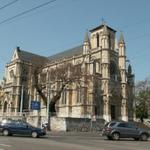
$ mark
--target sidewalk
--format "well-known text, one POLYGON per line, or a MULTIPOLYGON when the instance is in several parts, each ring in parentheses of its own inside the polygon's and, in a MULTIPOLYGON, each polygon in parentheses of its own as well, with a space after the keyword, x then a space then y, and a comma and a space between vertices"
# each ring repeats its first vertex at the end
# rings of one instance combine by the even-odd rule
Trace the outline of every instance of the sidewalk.
POLYGON ((86 136, 99 137, 101 136, 101 132, 93 133, 95 132, 67 132, 63 131, 65 132, 61 131, 48 131, 47 134, 49 136, 84 136, 82 137, 86 136))
MULTIPOLYGON (((63 137, 64 136, 65 137, 66 136, 79 137, 77 136, 84 137, 88 137, 86 138, 91 137, 95 138, 93 137, 98 138, 96 137, 102 138, 102 136, 101 132, 93 133, 95 132, 72 132, 58 131, 48 131, 46 135, 46 136, 50 137, 48 136, 57 136, 55 137, 59 136, 63 137)), ((150 140, 150 136, 148 140, 149 142, 150 140)))

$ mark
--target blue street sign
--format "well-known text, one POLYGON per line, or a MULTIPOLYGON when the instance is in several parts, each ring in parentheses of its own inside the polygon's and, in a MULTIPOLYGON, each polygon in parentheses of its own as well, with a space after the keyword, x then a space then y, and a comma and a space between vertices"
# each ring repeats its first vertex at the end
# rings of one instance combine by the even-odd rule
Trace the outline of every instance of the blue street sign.
POLYGON ((31 109, 34 110, 40 110, 40 102, 38 101, 31 101, 31 109))

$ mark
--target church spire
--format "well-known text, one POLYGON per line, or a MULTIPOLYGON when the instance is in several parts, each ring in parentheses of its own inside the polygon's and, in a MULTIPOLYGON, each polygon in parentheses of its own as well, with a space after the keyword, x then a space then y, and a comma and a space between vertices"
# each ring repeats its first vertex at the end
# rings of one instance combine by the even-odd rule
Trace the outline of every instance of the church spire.
POLYGON ((84 42, 86 42, 90 43, 88 32, 88 29, 85 34, 84 42))
POLYGON ((102 49, 109 49, 109 32, 106 25, 104 23, 103 28, 102 36, 101 43, 102 49))
POLYGON ((132 68, 130 64, 128 66, 128 74, 131 75, 132 73, 132 68))
POLYGON ((124 39, 123 32, 121 32, 119 40, 119 43, 123 43, 124 44, 125 43, 124 39))
POLYGON ((118 47, 118 42, 116 37, 115 40, 115 49, 117 52, 119 48, 118 47))
POLYGON ((89 52, 90 46, 90 41, 88 31, 88 29, 85 34, 84 42, 83 47, 83 54, 87 54, 89 52))

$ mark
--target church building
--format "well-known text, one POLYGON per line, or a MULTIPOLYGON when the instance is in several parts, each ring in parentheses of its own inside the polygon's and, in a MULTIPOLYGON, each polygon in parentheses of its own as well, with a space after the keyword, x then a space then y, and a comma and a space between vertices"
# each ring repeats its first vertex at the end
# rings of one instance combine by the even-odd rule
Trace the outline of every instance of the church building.
POLYGON ((127 60, 126 51, 126 47, 123 33, 121 33, 117 43, 116 31, 105 24, 102 24, 85 33, 85 37, 83 43, 80 45, 49 57, 40 56, 23 50, 19 47, 15 48, 11 61, 6 66, 6 71, 3 86, 4 97, 1 101, 1 112, 5 114, 6 113, 32 112, 37 110, 32 110, 31 104, 34 100, 40 103, 40 109, 37 111, 39 115, 47 115, 50 110, 49 104, 54 100, 55 114, 59 117, 84 118, 89 118, 93 116, 104 119, 108 121, 116 119, 127 121, 133 119, 134 109, 134 75, 131 66, 127 60))

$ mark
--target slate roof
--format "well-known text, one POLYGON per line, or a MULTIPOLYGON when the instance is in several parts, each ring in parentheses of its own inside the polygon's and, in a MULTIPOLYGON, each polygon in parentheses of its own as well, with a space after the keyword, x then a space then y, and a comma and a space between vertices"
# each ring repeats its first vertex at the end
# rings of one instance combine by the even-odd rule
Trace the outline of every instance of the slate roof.
POLYGON ((66 58, 68 58, 79 55, 83 53, 83 45, 81 45, 76 47, 75 47, 64 51, 57 54, 53 55, 47 58, 51 61, 55 61, 60 60, 66 58))
POLYGON ((35 64, 39 64, 44 63, 48 61, 47 57, 42 56, 31 53, 23 50, 17 49, 17 51, 19 59, 24 61, 31 62, 35 64))
POLYGON ((19 59, 25 61, 30 62, 34 64, 41 64, 45 63, 52 62, 64 59, 64 58, 68 58, 79 55, 83 53, 83 45, 82 45, 75 47, 64 51, 57 54, 53 55, 49 57, 46 57, 35 54, 22 50, 19 49, 21 48, 17 48, 17 51, 19 59))
MULTIPOLYGON (((90 30, 90 32, 91 32, 95 31, 104 27, 104 24, 101 25, 90 30)), ((114 32, 115 32, 117 31, 111 28, 112 27, 107 26, 108 29, 114 32)))

